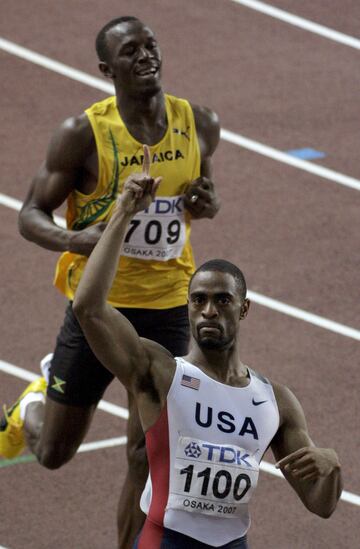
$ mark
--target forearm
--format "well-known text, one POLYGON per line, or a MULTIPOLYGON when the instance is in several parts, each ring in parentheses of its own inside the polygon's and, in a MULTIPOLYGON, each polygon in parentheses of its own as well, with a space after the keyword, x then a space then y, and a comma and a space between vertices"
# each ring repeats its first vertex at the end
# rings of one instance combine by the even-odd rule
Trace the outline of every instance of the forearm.
POLYGON ((74 232, 61 227, 55 223, 53 217, 39 209, 33 207, 31 208, 23 209, 20 213, 18 221, 19 231, 24 238, 48 250, 61 252, 68 251, 70 248, 71 239, 74 234, 74 232))
POLYGON ((329 518, 335 509, 343 488, 340 466, 332 471, 327 477, 322 477, 313 482, 308 481, 302 490, 304 503, 310 511, 324 518, 329 518))
POLYGON ((116 208, 110 220, 99 241, 93 250, 89 258, 84 272, 76 292, 74 303, 74 307, 78 310, 85 308, 87 312, 94 311, 103 307, 106 303, 107 297, 116 274, 120 257, 123 241, 127 227, 132 215, 124 212, 120 208, 116 208))
POLYGON ((116 274, 122 248, 122 244, 129 222, 137 212, 146 209, 154 199, 156 191, 162 178, 153 179, 149 176, 150 158, 149 148, 144 145, 144 159, 143 163, 144 173, 136 173, 129 177, 125 182, 122 194, 118 199, 111 218, 91 254, 77 290, 73 304, 76 316, 81 318, 88 317, 104 316, 107 310, 107 297, 116 274))

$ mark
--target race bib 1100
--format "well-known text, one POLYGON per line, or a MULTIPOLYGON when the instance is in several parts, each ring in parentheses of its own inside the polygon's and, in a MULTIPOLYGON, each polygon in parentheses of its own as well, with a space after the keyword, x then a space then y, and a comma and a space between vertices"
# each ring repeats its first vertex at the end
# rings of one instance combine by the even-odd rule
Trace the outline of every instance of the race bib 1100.
POLYGON ((186 235, 186 228, 185 224, 183 196, 175 196, 171 197, 156 197, 148 209, 137 213, 134 218, 130 221, 128 230, 123 244, 122 255, 138 259, 165 261, 175 258, 180 257, 185 243, 186 235))
POLYGON ((256 487, 259 473, 259 466, 256 460, 243 449, 232 445, 219 445, 188 437, 180 437, 178 441, 175 463, 175 472, 171 479, 167 509, 179 509, 185 511, 230 518, 235 517, 241 512, 241 505, 249 501, 256 487))

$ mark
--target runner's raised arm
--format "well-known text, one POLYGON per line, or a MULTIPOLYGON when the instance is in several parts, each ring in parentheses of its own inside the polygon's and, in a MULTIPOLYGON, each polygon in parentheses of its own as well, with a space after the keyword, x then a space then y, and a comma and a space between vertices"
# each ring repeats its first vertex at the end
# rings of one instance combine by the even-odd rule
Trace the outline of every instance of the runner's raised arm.
POLYGON ((107 368, 114 373, 127 388, 132 389, 133 374, 148 367, 149 360, 144 347, 134 328, 128 320, 107 303, 107 297, 117 270, 124 236, 129 222, 136 213, 149 207, 154 198, 158 186, 162 178, 152 179, 149 173, 150 167, 150 153, 148 147, 144 146, 143 172, 131 175, 125 183, 123 192, 119 197, 112 216, 101 238, 91 254, 76 293, 73 305, 73 310, 79 321, 89 343, 96 355, 107 368))

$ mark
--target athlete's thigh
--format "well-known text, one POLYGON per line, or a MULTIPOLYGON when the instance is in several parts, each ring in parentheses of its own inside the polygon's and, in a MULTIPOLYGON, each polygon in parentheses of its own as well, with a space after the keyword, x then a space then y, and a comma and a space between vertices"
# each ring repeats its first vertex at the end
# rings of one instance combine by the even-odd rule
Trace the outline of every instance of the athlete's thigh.
POLYGON ((41 447, 48 446, 61 448, 70 450, 72 449, 76 450, 84 438, 89 428, 94 412, 96 408, 96 404, 88 406, 76 406, 57 402, 48 397, 46 400, 43 426, 41 432, 41 447))
POLYGON ((97 359, 86 340, 81 328, 73 313, 71 303, 67 308, 64 322, 59 333, 50 368, 50 377, 47 392, 48 397, 57 403, 74 407, 90 408, 100 400, 105 390, 114 377, 97 359))

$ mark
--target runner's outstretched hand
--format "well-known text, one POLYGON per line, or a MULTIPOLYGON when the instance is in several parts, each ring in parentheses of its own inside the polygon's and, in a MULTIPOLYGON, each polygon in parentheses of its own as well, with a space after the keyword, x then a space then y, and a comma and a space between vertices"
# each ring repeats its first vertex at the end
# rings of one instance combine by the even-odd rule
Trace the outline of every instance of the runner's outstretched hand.
POLYGON ((276 468, 282 469, 287 473, 301 480, 316 480, 321 477, 326 477, 329 475, 340 466, 337 454, 334 450, 314 447, 303 447, 285 457, 276 463, 276 468))
POLYGON ((143 147, 144 155, 142 169, 142 173, 135 173, 129 176, 125 182, 123 190, 117 201, 117 208, 129 214, 134 214, 149 207, 154 198, 159 185, 162 179, 161 177, 153 178, 150 175, 151 160, 149 147, 145 144, 143 147))

